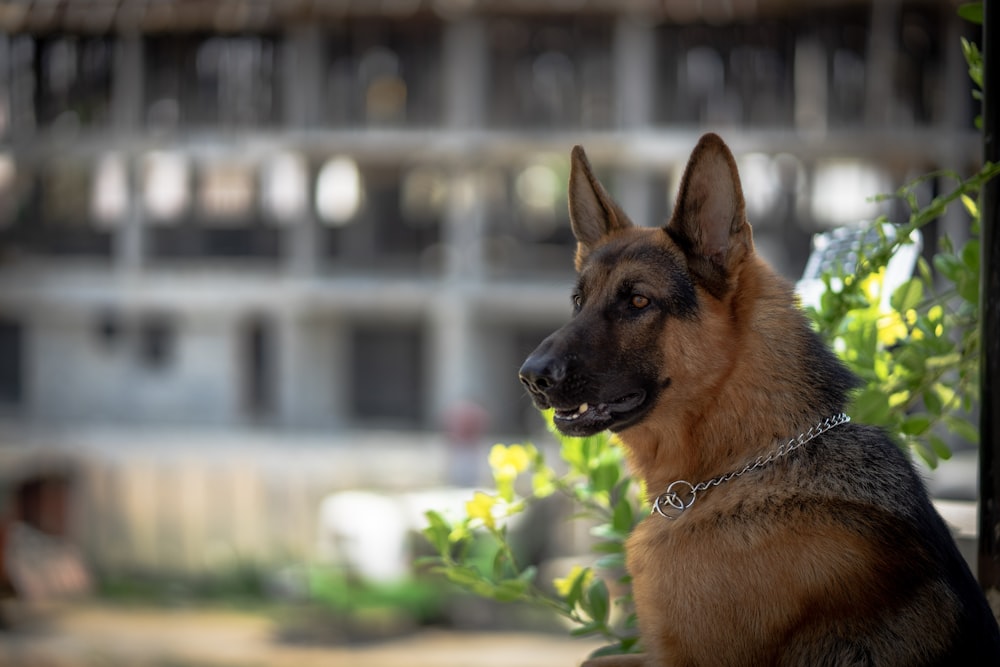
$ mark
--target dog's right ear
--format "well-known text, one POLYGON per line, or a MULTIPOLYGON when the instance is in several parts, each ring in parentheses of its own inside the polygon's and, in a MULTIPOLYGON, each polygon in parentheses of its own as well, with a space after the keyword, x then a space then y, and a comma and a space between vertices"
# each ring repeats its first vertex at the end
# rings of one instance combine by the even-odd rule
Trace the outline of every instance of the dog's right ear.
POLYGON ((688 257, 690 271, 713 296, 721 299, 730 288, 729 280, 737 265, 753 251, 752 229, 746 218, 745 203, 735 160, 730 150, 719 136, 709 133, 702 137, 693 151, 683 176, 673 214, 665 229, 688 257))
POLYGON ((633 225, 618 205, 610 196, 594 174, 583 148, 578 145, 572 148, 568 195, 569 214, 573 233, 577 240, 576 267, 578 271, 589 253, 609 235, 633 225))

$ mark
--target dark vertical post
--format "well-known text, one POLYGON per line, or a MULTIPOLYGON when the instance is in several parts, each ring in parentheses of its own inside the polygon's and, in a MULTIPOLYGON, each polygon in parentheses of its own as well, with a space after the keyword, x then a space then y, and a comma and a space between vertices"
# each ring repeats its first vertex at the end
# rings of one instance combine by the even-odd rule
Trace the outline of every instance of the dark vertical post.
MULTIPOLYGON (((995 178, 986 184, 982 192, 981 331, 982 350, 981 365, 980 470, 980 500, 978 568, 979 581, 989 597, 994 613, 1000 617, 1000 182, 995 178)), ((984 161, 1000 162, 1000 40, 1000 7, 994 2, 984 2, 983 40, 984 94, 983 105, 984 161)))

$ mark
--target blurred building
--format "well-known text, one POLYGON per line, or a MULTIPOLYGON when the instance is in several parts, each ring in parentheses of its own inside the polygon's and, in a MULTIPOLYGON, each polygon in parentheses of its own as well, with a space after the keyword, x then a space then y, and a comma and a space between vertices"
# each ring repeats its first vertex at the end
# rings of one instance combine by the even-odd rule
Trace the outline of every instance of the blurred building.
POLYGON ((957 0, 748 0, 219 0, 2 0, 0 9, 0 462, 57 454, 83 460, 76 515, 92 556, 116 546, 122 563, 166 563, 163 544, 182 551, 209 534, 245 555, 267 542, 294 552, 310 540, 316 494, 338 486, 426 486, 447 481, 447 452, 441 432, 449 409, 472 401, 487 409, 490 432, 517 438, 539 424, 515 377, 524 355, 568 315, 572 249, 565 200, 569 148, 582 143, 610 189, 639 224, 665 222, 685 158, 703 130, 721 132, 739 157, 758 247, 790 278, 802 271, 813 231, 869 218, 884 209, 865 200, 936 168, 970 169, 979 161, 974 105, 958 38, 975 34, 956 15, 957 0), (212 505, 228 513, 170 533, 175 512, 195 515, 212 505))

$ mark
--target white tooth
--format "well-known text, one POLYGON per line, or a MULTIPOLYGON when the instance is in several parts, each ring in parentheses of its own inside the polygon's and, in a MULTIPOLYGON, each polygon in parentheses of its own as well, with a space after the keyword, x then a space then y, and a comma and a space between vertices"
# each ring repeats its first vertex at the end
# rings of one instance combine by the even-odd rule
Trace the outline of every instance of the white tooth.
POLYGON ((589 407, 587 403, 584 403, 579 406, 578 410, 578 414, 583 414, 587 411, 589 407))

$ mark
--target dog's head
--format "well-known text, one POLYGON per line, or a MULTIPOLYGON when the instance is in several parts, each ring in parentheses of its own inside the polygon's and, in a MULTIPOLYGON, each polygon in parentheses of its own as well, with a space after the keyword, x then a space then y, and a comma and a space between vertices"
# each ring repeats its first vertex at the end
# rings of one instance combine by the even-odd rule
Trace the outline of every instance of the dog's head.
POLYGON ((572 151, 569 190, 570 219, 577 242, 576 265, 578 280, 572 296, 574 316, 568 323, 545 339, 523 364, 518 375, 539 409, 554 408, 555 425, 565 434, 588 435, 607 429, 619 431, 643 422, 658 405, 668 404, 667 396, 710 381, 723 365, 706 342, 726 346, 726 338, 715 334, 726 325, 722 303, 728 299, 740 267, 753 253, 752 236, 735 162, 729 149, 717 135, 707 134, 697 144, 684 173, 673 215, 664 228, 636 227, 597 180, 581 147, 572 151))

